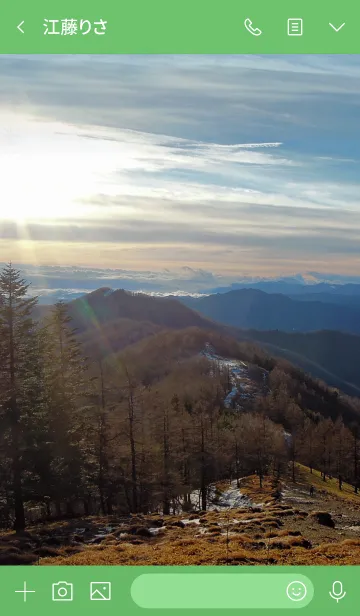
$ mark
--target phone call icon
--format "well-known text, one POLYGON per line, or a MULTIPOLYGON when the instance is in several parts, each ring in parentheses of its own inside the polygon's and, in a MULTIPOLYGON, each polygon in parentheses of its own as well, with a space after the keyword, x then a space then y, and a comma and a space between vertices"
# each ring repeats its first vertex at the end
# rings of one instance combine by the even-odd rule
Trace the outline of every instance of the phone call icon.
POLYGON ((252 22, 249 18, 246 18, 244 22, 244 25, 245 27, 251 35, 258 36, 262 34, 262 30, 253 27, 252 22))

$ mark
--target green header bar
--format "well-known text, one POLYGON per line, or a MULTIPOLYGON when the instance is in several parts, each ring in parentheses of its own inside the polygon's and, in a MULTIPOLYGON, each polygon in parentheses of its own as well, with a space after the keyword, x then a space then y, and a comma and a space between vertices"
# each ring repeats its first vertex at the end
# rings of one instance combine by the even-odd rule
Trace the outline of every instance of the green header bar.
POLYGON ((42 567, 0 567, 1 608, 4 614, 35 616, 63 615, 76 616, 80 614, 110 616, 160 616, 174 613, 180 616, 194 616, 205 613, 214 616, 223 616, 227 613, 232 614, 259 616, 270 614, 289 614, 294 610, 302 609, 305 615, 311 616, 340 614, 344 616, 352 616, 358 613, 360 604, 359 567, 337 567, 243 566, 215 567, 211 566, 185 567, 123 567, 119 566, 87 567, 42 567))
POLYGON ((269 2, 269 0, 198 0, 138 0, 125 2, 110 0, 85 0, 54 2, 39 0, 33 3, 23 0, 12 3, 2 3, 0 10, 0 54, 228 54, 355 54, 360 52, 360 4, 350 0, 338 2, 334 0, 315 2, 311 0, 269 2))

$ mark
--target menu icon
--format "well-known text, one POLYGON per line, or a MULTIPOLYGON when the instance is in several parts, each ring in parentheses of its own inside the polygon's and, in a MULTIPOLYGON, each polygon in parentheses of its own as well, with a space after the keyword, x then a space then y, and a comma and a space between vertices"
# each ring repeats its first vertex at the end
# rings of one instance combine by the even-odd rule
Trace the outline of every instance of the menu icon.
POLYGON ((302 36, 303 32, 303 19, 301 18, 289 18, 287 24, 287 32, 288 36, 302 36))

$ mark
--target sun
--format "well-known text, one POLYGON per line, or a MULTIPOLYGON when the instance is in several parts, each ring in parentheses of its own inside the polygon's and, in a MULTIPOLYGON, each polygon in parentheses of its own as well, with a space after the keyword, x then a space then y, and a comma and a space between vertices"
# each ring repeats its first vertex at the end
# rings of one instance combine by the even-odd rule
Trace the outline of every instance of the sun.
MULTIPOLYGON (((83 213, 82 201, 92 194, 96 185, 96 172, 101 163, 101 153, 94 158, 90 156, 88 144, 65 125, 25 118, 17 117, 10 114, 5 116, 7 129, 0 130, 0 160, 2 205, 0 215, 0 220, 29 221, 41 221, 80 217, 83 213)), ((2 123, 2 115, 0 112, 0 128, 2 123)))
POLYGON ((64 156, 58 157, 50 156, 50 161, 35 152, 33 158, 26 157, 21 153, 12 160, 8 160, 3 164, 2 193, 3 206, 0 215, 0 220, 9 220, 27 222, 36 222, 80 218, 86 214, 87 207, 82 203, 92 190, 92 183, 85 169, 81 169, 81 164, 70 156, 70 160, 66 161, 64 156))

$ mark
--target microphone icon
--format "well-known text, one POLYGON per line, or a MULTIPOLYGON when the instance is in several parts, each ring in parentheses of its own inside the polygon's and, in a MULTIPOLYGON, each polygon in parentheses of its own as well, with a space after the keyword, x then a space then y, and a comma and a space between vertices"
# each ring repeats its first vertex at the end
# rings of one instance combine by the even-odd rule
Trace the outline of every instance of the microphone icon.
POLYGON ((341 582, 339 581, 335 581, 332 585, 332 591, 329 592, 331 598, 337 601, 337 603, 342 599, 345 597, 346 593, 347 592, 343 591, 343 586, 341 582))

